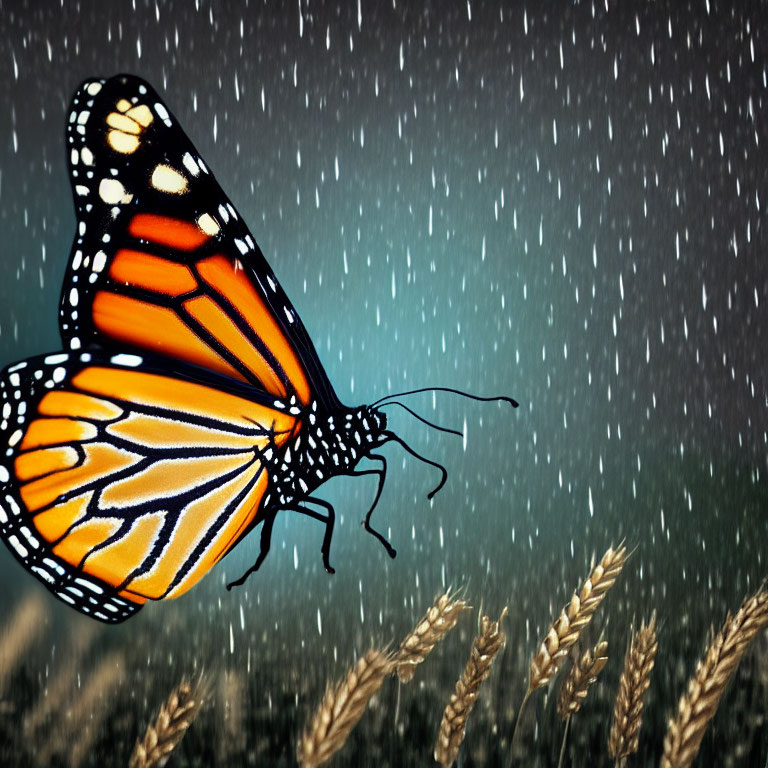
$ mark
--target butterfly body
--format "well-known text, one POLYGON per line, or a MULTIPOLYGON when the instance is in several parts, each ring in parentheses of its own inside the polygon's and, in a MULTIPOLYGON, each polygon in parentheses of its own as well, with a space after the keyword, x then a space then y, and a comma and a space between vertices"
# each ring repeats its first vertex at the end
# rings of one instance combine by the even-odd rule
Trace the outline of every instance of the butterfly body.
POLYGON ((387 427, 386 415, 377 404, 348 408, 340 403, 301 321, 243 221, 157 93, 140 78, 124 75, 82 83, 73 99, 66 132, 77 227, 61 292, 59 324, 64 350, 8 366, 0 374, 0 536, 22 564, 64 602, 101 621, 116 623, 131 617, 146 601, 177 597, 187 591, 256 526, 261 526, 259 555, 239 583, 267 556, 275 516, 282 511, 302 513, 325 524, 321 553, 327 571, 335 513, 332 505, 314 494, 332 476, 374 476, 378 484, 363 525, 395 556, 390 543, 369 524, 382 491, 388 464, 376 449, 393 440, 418 459, 440 468, 445 482, 445 469, 417 454, 387 427), (371 467, 357 469, 364 458, 371 467))

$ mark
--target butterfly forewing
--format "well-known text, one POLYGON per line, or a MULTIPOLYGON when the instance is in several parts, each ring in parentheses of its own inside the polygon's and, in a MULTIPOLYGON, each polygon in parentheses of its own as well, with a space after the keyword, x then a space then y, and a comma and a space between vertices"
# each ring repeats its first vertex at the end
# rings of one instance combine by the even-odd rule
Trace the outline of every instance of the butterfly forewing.
POLYGON ((265 457, 280 448, 301 425, 289 413, 213 386, 220 376, 207 383, 180 375, 170 376, 139 356, 72 353, 32 359, 7 369, 0 380, 2 403, 1 441, 10 448, 0 460, 0 534, 19 559, 60 598, 105 621, 122 621, 146 600, 178 596, 196 583, 257 521, 269 481, 265 457))
POLYGON ((60 328, 65 346, 74 350, 95 346, 133 346, 202 367, 253 386, 284 400, 294 398, 303 405, 316 398, 329 407, 338 403, 306 331, 247 228, 187 137, 152 87, 133 76, 119 76, 106 81, 84 82, 73 98, 67 131, 71 178, 78 223, 61 297, 60 328))

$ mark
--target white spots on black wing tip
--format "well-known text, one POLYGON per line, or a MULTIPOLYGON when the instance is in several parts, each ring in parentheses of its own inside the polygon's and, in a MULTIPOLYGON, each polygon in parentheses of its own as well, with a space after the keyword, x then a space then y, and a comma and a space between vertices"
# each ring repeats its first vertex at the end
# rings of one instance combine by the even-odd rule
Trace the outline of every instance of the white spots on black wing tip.
POLYGON ((95 254, 91 268, 94 273, 100 273, 104 268, 106 264, 107 258, 105 251, 100 250, 95 254))
POLYGON ((47 365, 57 365, 68 360, 68 356, 67 353, 54 353, 56 354, 49 355, 44 358, 44 363, 47 365))
POLYGON ((294 323, 294 318, 293 313, 288 307, 284 306, 283 309, 289 323, 292 324, 294 323))
POLYGON ((76 194, 82 197, 89 195, 90 190, 88 186, 80 184, 75 185, 75 190, 76 194))
POLYGON ((229 213, 225 205, 221 204, 218 207, 218 211, 221 217, 225 224, 229 221, 230 217, 229 213))
POLYGON ((188 152, 183 155, 182 162, 184 166, 189 172, 192 176, 197 177, 200 172, 200 167, 197 162, 195 158, 188 152))
POLYGON ((165 106, 160 102, 156 102, 154 105, 154 109, 158 116, 162 119, 166 126, 170 127, 172 123, 170 116, 165 106))
POLYGON ((237 220, 238 219, 238 215, 234 207, 231 202, 227 202, 227 207, 233 219, 237 220))
POLYGON ((84 90, 91 96, 95 96, 101 91, 102 87, 102 82, 98 81, 94 81, 85 86, 84 90))
POLYGON ((202 158, 198 157, 197 160, 198 164, 200 167, 201 171, 205 173, 205 174, 209 174, 210 173, 207 167, 203 161, 202 158))
POLYGON ((18 388, 20 385, 20 378, 17 372, 11 372, 8 378, 10 383, 14 388, 18 388))
POLYGON ((143 362, 143 358, 138 355, 127 353, 120 353, 110 357, 110 362, 117 365, 134 368, 140 366, 143 362))
POLYGON ((84 237, 86 230, 86 223, 82 220, 78 222, 78 233, 80 237, 84 237))
POLYGON ((97 594, 103 594, 104 590, 96 584, 86 579, 80 577, 76 577, 75 582, 97 594))
POLYGON ((185 194, 188 190, 188 181, 178 170, 166 164, 158 164, 153 170, 151 178, 151 184, 156 190, 167 193, 178 195, 185 194))
POLYGON ((28 551, 23 545, 15 534, 11 534, 7 540, 8 542, 13 548, 23 559, 27 559, 29 555, 28 551))
POLYGON ((197 222, 198 227, 206 234, 212 237, 218 234, 220 231, 219 225, 213 217, 208 213, 204 213, 198 217, 197 222))
POLYGON ((101 200, 105 203, 110 205, 119 204, 127 204, 133 199, 133 195, 127 192, 126 188, 118 179, 112 178, 103 178, 99 184, 98 193, 101 200))
POLYGON ((70 153, 70 162, 72 166, 78 165, 79 161, 79 153, 77 149, 73 148, 70 153))
POLYGON ((83 162, 86 166, 90 166, 94 164, 94 157, 91 151, 87 146, 83 146, 80 151, 80 156, 83 162))
POLYGON ((251 235, 249 233, 245 238, 246 243, 247 243, 251 250, 255 249, 255 243, 251 235))
POLYGON ((6 483, 10 480, 10 475, 5 465, 0 464, 0 483, 6 483))
POLYGON ((64 568, 58 563, 54 560, 50 558, 43 558, 43 564, 54 571, 60 576, 64 576, 65 572, 64 568))
POLYGON ((19 529, 22 535, 30 546, 34 549, 39 549, 40 544, 38 539, 35 537, 27 526, 21 526, 19 529))
POLYGON ((277 400, 272 403, 274 407, 279 409, 284 410, 286 406, 285 405, 282 401, 277 400))
POLYGON ((301 410, 299 407, 293 406, 289 408, 289 413, 292 415, 297 415, 301 414, 301 410))
POLYGON ((8 373, 14 373, 22 370, 28 366, 27 361, 22 361, 8 368, 8 373))
POLYGON ((234 242, 240 253, 244 255, 248 253, 249 249, 247 245, 243 240, 238 238, 234 238, 234 242))
POLYGON ((66 375, 66 371, 64 367, 60 366, 55 368, 52 374, 52 381, 55 383, 61 383, 65 379, 66 375))
POLYGON ((70 341, 70 349, 75 350, 77 350, 81 348, 81 340, 77 337, 73 337, 70 341))
POLYGON ((79 356, 79 360, 84 363, 90 363, 92 359, 92 355, 89 353, 84 353, 79 356))
POLYGON ((84 126, 90 116, 90 112, 87 110, 83 110, 78 114, 77 119, 77 124, 80 126, 84 126))
POLYGON ((53 576, 46 570, 40 566, 36 565, 30 566, 30 570, 34 572, 39 578, 46 582, 50 584, 55 584, 55 580, 53 576))

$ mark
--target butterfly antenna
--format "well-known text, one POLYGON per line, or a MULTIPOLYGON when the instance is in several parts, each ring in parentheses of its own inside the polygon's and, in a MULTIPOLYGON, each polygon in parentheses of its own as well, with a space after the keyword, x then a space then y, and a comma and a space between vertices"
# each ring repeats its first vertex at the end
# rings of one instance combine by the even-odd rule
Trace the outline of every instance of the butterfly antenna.
POLYGON ((415 458, 440 470, 441 474, 441 480, 435 488, 427 494, 427 499, 432 499, 437 492, 443 487, 447 479, 447 471, 444 466, 419 454, 403 440, 393 432, 387 430, 382 433, 386 438, 399 444, 411 455, 415 458))
POLYGON ((402 408, 421 422, 434 429, 448 433, 454 434, 463 438, 463 433, 457 430, 440 426, 426 419, 407 406, 397 401, 392 400, 392 401, 381 403, 381 408, 390 405, 396 405, 402 408))
POLYGON ((388 395, 381 398, 371 404, 372 407, 382 404, 386 401, 398 397, 427 392, 447 392, 478 401, 485 402, 500 401, 509 403, 513 407, 518 407, 519 403, 512 398, 507 396, 480 396, 449 387, 425 387, 388 395))

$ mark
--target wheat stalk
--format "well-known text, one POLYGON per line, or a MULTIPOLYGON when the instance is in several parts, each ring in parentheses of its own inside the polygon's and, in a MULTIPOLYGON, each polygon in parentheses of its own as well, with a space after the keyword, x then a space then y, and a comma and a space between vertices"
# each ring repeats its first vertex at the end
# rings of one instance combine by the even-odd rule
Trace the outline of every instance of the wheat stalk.
POLYGON ((461 613, 469 608, 467 602, 461 599, 455 600, 449 591, 437 597, 422 619, 410 633, 403 640, 395 656, 395 662, 397 674, 401 682, 406 683, 413 678, 417 665, 421 664, 434 647, 456 624, 461 613))
POLYGON ((345 743, 352 729, 361 718, 370 699, 380 688, 385 678, 392 673, 394 662, 390 655, 381 651, 370 650, 349 670, 344 678, 335 686, 328 686, 323 701, 300 739, 297 751, 297 758, 301 768, 314 768, 328 761, 345 743))
POLYGON ((712 638, 703 659, 699 661, 694 676, 690 679, 687 692, 680 699, 676 717, 670 718, 665 739, 661 768, 688 768, 696 757, 707 726, 714 715, 726 687, 751 642, 759 631, 768 625, 768 588, 764 584, 755 594, 744 601, 736 614, 727 616, 721 630, 712 638))
POLYGON ((608 591, 612 587, 626 562, 628 555, 626 546, 620 545, 618 549, 609 548, 601 560, 594 568, 578 593, 574 592, 570 602, 551 626, 548 632, 530 663, 528 695, 537 689, 548 684, 577 640, 581 631, 589 622, 608 591))
POLYGON ((563 720, 578 712, 586 697, 589 689, 605 666, 608 660, 607 653, 608 642, 601 641, 592 649, 588 649, 572 665, 561 690, 557 708, 558 713, 563 720))
POLYGON ((434 759, 445 768, 452 765, 457 756, 464 737, 467 720, 477 698, 480 686, 490 673, 492 662, 505 640, 505 635, 500 626, 507 612, 506 606, 497 621, 492 621, 486 616, 482 616, 480 632, 473 642, 469 660, 461 677, 456 684, 455 689, 444 711, 434 751, 434 759))
POLYGON ((612 724, 608 744, 610 756, 616 761, 616 768, 623 768, 627 758, 638 750, 640 732, 645 693, 650 684, 650 675, 653 668, 658 647, 656 631, 656 617, 654 611, 648 624, 643 623, 637 633, 633 637, 625 658, 623 670, 615 703, 612 724))
POLYGON ((205 700, 206 684, 202 677, 194 684, 183 681, 173 690, 167 701, 163 704, 155 721, 147 727, 144 737, 137 742, 129 762, 129 768, 151 768, 164 766, 170 755, 177 746, 190 726, 197 716, 205 700))

